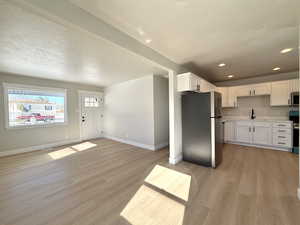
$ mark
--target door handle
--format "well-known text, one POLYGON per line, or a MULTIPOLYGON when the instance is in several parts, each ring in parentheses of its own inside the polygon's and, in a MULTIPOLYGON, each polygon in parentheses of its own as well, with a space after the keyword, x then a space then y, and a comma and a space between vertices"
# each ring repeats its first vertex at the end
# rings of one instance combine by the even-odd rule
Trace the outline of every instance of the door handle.
POLYGON ((255 132, 255 127, 253 127, 253 132, 255 132))
POLYGON ((254 91, 254 96, 255 94, 255 89, 254 91))
POLYGON ((251 97, 251 90, 249 92, 251 97))
POLYGON ((249 127, 249 132, 251 132, 251 127, 249 127))

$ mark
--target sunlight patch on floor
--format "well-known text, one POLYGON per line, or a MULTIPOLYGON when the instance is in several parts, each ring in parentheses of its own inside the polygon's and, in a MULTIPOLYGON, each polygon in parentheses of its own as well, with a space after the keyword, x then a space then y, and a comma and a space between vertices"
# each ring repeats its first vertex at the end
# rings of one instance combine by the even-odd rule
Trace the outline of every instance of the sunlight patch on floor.
POLYGON ((58 159, 63 158, 65 157, 73 154, 77 152, 71 148, 65 148, 63 149, 48 153, 49 156, 53 159, 58 159))
POLYGON ((76 145, 73 145, 72 148, 78 151, 83 151, 97 146, 98 145, 90 142, 84 142, 76 145))
POLYGON ((145 182, 146 182, 175 196, 186 201, 188 201, 190 185, 191 181, 191 176, 171 169, 158 165, 157 164, 145 180, 145 182))
POLYGON ((123 210, 120 215, 124 217, 127 221, 133 225, 182 225, 184 216, 185 206, 177 201, 173 200, 162 194, 144 185, 143 184, 134 196, 123 210))
POLYGON ((57 160, 55 159, 60 159, 73 154, 76 153, 90 149, 97 146, 98 145, 91 142, 84 142, 76 145, 75 145, 62 149, 48 153, 48 154, 52 159, 57 160))

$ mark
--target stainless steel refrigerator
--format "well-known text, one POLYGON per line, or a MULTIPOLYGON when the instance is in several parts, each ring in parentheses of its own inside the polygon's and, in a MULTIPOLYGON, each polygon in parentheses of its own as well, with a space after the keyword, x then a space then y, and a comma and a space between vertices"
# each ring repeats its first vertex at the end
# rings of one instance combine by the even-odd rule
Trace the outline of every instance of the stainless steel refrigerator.
POLYGON ((221 94, 217 92, 200 93, 192 92, 187 92, 182 95, 182 138, 183 160, 205 166, 216 168, 221 163, 222 159, 223 136, 222 109, 222 101, 221 94))

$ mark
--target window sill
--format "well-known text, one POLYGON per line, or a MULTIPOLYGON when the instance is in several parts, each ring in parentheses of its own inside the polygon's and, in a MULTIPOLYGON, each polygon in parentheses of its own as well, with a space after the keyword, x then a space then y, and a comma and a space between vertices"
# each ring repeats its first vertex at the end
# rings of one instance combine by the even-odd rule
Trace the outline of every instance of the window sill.
POLYGON ((7 130, 16 130, 25 129, 42 128, 49 128, 53 127, 66 126, 68 125, 68 122, 63 122, 65 123, 55 123, 47 124, 31 125, 23 125, 11 127, 9 126, 6 127, 7 130))

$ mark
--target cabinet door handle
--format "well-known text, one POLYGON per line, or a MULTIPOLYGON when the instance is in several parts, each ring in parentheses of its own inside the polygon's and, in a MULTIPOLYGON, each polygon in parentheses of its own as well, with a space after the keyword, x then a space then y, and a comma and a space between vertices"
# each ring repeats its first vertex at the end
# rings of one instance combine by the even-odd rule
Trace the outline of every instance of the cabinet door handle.
POLYGON ((287 143, 279 142, 277 143, 280 144, 285 144, 287 143))
POLYGON ((255 127, 253 127, 253 132, 255 132, 255 127))
POLYGON ((278 136, 278 138, 287 138, 284 136, 278 136))
POLYGON ((251 127, 249 127, 249 132, 251 132, 251 127))
POLYGON ((254 96, 255 94, 255 89, 254 91, 254 96))
POLYGON ((249 92, 251 97, 251 90, 249 92))
POLYGON ((285 130, 278 130, 278 132, 285 132, 285 130))

